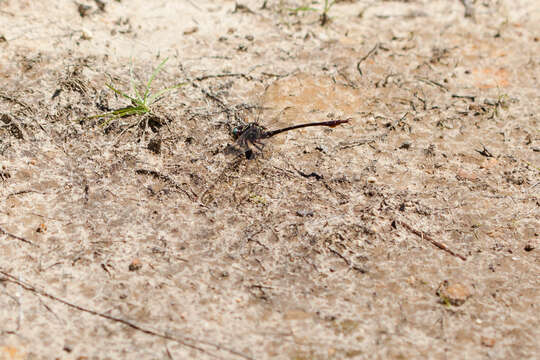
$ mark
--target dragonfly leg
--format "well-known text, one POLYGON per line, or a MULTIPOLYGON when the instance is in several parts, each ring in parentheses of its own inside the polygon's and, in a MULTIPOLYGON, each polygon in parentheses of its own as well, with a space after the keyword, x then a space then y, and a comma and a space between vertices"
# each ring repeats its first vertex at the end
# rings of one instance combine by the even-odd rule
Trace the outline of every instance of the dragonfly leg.
POLYGON ((264 144, 253 144, 256 149, 260 152, 263 152, 264 146, 264 144))
POLYGON ((252 160, 255 156, 252 150, 250 149, 248 149, 247 151, 246 149, 245 156, 247 160, 252 160))
POLYGON ((250 142, 255 148, 261 152, 263 151, 265 144, 263 142, 256 140, 250 142))

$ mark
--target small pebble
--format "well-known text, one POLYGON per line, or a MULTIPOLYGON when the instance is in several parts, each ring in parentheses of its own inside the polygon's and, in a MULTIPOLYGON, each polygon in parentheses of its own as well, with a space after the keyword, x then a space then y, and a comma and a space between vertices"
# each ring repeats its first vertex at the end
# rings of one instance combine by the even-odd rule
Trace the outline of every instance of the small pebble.
POLYGON ((42 223, 37 227, 36 232, 41 233, 45 233, 47 231, 47 227, 45 223, 42 223))
POLYGON ((405 142, 398 147, 401 149, 405 149, 407 150, 411 148, 411 143, 409 142, 405 142))
POLYGON ((147 146, 148 150, 152 151, 153 153, 158 154, 161 152, 161 144, 162 142, 160 138, 155 138, 151 140, 150 140, 147 146))
POLYGON ((183 34, 186 35, 190 35, 195 33, 199 30, 197 26, 192 26, 194 27, 191 27, 183 31, 183 34))
POLYGON ((439 286, 436 293, 441 299, 443 303, 448 303, 455 306, 459 306, 465 303, 466 300, 472 295, 469 289, 464 285, 460 283, 456 282, 449 282, 448 280, 444 280, 439 286))
POLYGON ((142 268, 142 263, 140 259, 137 258, 133 260, 129 266, 129 271, 136 271, 142 268))
POLYGON ((79 4, 78 9, 78 11, 81 17, 83 17, 87 16, 91 13, 92 9, 92 7, 84 4, 79 4))
POLYGON ((377 179, 373 176, 371 176, 367 178, 367 182, 370 183, 376 183, 377 181, 377 179))
POLYGON ((314 214, 315 213, 311 210, 307 209, 303 209, 301 210, 297 210, 296 213, 297 216, 304 217, 311 216, 311 218, 314 214))
POLYGON ((86 29, 82 29, 81 39, 84 40, 91 40, 93 38, 93 34, 88 30, 86 29))
POLYGON ((486 347, 493 347, 495 345, 496 341, 494 338, 486 337, 487 336, 482 336, 481 340, 481 344, 486 347))

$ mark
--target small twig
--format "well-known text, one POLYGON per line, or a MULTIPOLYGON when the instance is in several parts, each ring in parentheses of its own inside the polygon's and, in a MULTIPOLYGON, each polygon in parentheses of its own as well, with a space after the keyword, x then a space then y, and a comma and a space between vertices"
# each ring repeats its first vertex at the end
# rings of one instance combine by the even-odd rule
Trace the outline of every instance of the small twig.
MULTIPOLYGON (((134 122, 123 129, 120 133, 111 144, 111 146, 117 146, 122 137, 126 132, 135 127, 139 126, 142 120, 142 117, 139 121, 135 122, 134 122)), ((144 118, 146 117, 144 116, 143 116, 144 118)))
POLYGON ((24 194, 31 193, 36 193, 43 194, 45 193, 41 192, 29 189, 30 190, 23 190, 11 193, 7 195, 6 199, 9 199, 10 197, 24 194))
POLYGON ((346 142, 340 143, 340 148, 343 149, 352 148, 354 147, 363 145, 373 143, 377 140, 375 139, 361 139, 361 140, 345 143, 346 142))
POLYGON ((351 81, 343 71, 339 70, 337 72, 345 81, 347 85, 348 86, 354 89, 357 89, 358 87, 355 82, 351 81))
POLYGON ((234 77, 241 77, 249 81, 253 80, 252 76, 241 73, 224 73, 222 74, 206 75, 195 78, 194 81, 201 81, 206 80, 211 78, 215 78, 234 77))
POLYGON ((238 12, 253 14, 255 14, 255 12, 245 5, 241 4, 238 4, 238 1, 235 5, 235 7, 232 13, 234 14, 238 12))
POLYGON ((266 72, 262 72, 261 74, 268 77, 284 78, 285 77, 290 76, 291 73, 281 74, 277 74, 266 72))
POLYGON ((316 179, 317 180, 321 180, 324 178, 323 175, 321 175, 315 172, 308 173, 304 173, 303 171, 296 169, 295 169, 299 175, 305 178, 308 178, 312 177, 316 179))
POLYGON ((218 103, 219 106, 228 111, 226 112, 230 111, 229 109, 224 102, 224 101, 219 98, 215 95, 204 89, 201 89, 202 93, 209 98, 217 103, 218 103))
POLYGON ((393 123, 389 125, 389 129, 388 130, 389 132, 397 129, 397 125, 398 127, 406 118, 409 113, 410 112, 406 112, 399 120, 397 120, 393 123))
POLYGON ((367 273, 367 270, 351 263, 351 261, 346 258, 346 257, 336 250, 330 247, 327 248, 330 250, 331 254, 332 253, 343 260, 348 266, 355 270, 360 272, 361 273, 367 273))
POLYGON ((386 87, 388 84, 390 78, 395 77, 401 76, 403 74, 397 73, 391 73, 387 75, 382 83, 378 82, 377 81, 376 87, 378 88, 379 86, 386 87))
POLYGON ((463 5, 465 8, 465 12, 464 16, 467 17, 473 18, 474 20, 474 9, 471 3, 471 0, 460 0, 463 5))
POLYGON ((368 52, 369 53, 359 60, 356 67, 361 76, 363 76, 363 74, 360 65, 366 60, 380 47, 380 43, 378 43, 368 52))
POLYGON ((168 348, 167 344, 165 344, 166 352, 167 355, 169 359, 174 360, 168 348))
POLYGON ((467 259, 466 257, 453 251, 444 244, 435 240, 428 234, 424 232, 415 229, 406 223, 400 220, 395 219, 392 223, 392 227, 396 228, 398 224, 419 237, 428 241, 437 247, 456 257, 460 258, 461 260, 466 261, 467 259))
POLYGON ((345 262, 349 267, 350 265, 350 261, 341 254, 341 253, 334 249, 330 247, 327 248, 332 252, 332 253, 340 258, 345 261, 345 262))
POLYGON ((190 0, 185 0, 188 2, 195 8, 198 10, 202 10, 201 9, 194 1, 190 0))
POLYGON ((423 109, 424 111, 427 110, 427 101, 424 99, 418 96, 418 93, 414 93, 414 97, 418 99, 418 100, 422 102, 423 106, 423 109))
POLYGON ((389 123, 388 125, 388 129, 386 132, 379 136, 377 140, 381 141, 385 139, 392 131, 396 130, 399 125, 404 122, 404 121, 409 113, 408 110, 400 119, 396 120, 392 123, 389 123))
POLYGON ((444 91, 446 92, 449 91, 447 87, 435 81, 425 78, 420 77, 416 77, 416 79, 429 85, 432 85, 438 87, 444 91))
POLYGON ((3 93, 0 93, 0 98, 2 98, 6 100, 14 103, 24 108, 25 109, 30 112, 33 112, 32 108, 30 106, 19 100, 3 93))
POLYGON ((81 306, 58 297, 49 293, 21 280, 7 272, 0 270, 0 272, 5 278, 0 280, 4 281, 8 281, 36 294, 46 297, 52 300, 63 304, 71 308, 127 326, 137 331, 153 336, 168 340, 170 340, 198 351, 209 354, 206 350, 192 343, 198 343, 213 347, 217 350, 222 350, 242 358, 251 360, 252 358, 233 349, 228 348, 218 344, 203 340, 198 340, 188 337, 178 338, 168 334, 155 331, 136 324, 127 320, 90 309, 81 306))
POLYGON ((150 175, 167 183, 168 183, 178 190, 182 192, 192 200, 194 200, 194 199, 191 194, 190 194, 171 178, 168 176, 160 173, 154 170, 140 169, 138 169, 134 171, 138 174, 145 175, 150 175))
POLYGON ((16 138, 20 139, 24 139, 25 137, 25 131, 24 133, 23 128, 21 125, 14 117, 7 114, 2 114, 0 118, 5 125, 9 126, 12 133, 16 138))
POLYGON ((29 244, 34 246, 38 246, 37 245, 26 239, 17 235, 7 232, 6 230, 0 227, 0 234, 3 234, 18 240, 29 244))
POLYGON ((10 173, 6 171, 0 171, 0 180, 5 181, 11 177, 10 173))
POLYGON ((464 95, 452 94, 451 97, 454 98, 467 99, 473 102, 474 102, 476 97, 474 96, 464 95))
POLYGON ((248 239, 247 237, 247 242, 253 242, 257 244, 261 247, 265 249, 265 250, 269 250, 270 249, 258 240, 255 240, 250 237, 248 239))
POLYGON ((412 111, 416 112, 417 110, 415 105, 413 101, 411 101, 413 100, 409 101, 409 103, 412 109, 412 111))
POLYGON ((482 156, 489 157, 493 157, 493 154, 484 146, 486 145, 481 144, 483 148, 484 149, 480 150, 476 149, 475 151, 482 155, 482 156))

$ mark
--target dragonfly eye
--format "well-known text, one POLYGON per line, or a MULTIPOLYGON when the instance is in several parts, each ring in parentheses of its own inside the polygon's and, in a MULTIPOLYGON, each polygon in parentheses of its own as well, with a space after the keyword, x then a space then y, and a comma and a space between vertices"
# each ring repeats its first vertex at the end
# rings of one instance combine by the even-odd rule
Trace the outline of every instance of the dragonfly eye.
POLYGON ((238 126, 234 128, 233 127, 232 134, 234 138, 235 138, 239 137, 242 132, 243 132, 243 128, 245 127, 241 126, 238 126))

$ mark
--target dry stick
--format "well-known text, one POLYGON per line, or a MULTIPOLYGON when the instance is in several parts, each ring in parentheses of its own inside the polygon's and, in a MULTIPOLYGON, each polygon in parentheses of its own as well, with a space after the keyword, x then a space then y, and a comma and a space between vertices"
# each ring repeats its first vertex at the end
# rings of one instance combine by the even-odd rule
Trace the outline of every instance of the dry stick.
POLYGON ((474 18, 474 9, 472 3, 471 5, 471 0, 461 0, 461 2, 465 8, 465 12, 464 16, 467 17, 474 18))
POLYGON ((466 95, 452 94, 451 96, 452 98, 465 99, 469 100, 473 102, 474 102, 476 97, 474 96, 466 95))
POLYGON ((261 72, 262 75, 270 77, 282 78, 290 76, 291 73, 281 74, 277 74, 265 72, 261 72))
POLYGON ((2 98, 6 100, 14 103, 24 108, 25 109, 30 112, 33 112, 32 108, 23 102, 4 93, 0 93, 0 98, 2 98))
POLYGON ((358 271, 363 274, 368 272, 367 270, 351 263, 351 261, 346 258, 346 257, 336 250, 330 247, 328 247, 329 251, 335 255, 340 258, 350 267, 354 270, 358 271))
POLYGON ((227 111, 229 111, 229 109, 223 101, 215 95, 211 93, 203 88, 201 88, 202 93, 207 97, 214 101, 222 108, 227 111))
POLYGON ((20 123, 12 116, 8 114, 2 114, 1 119, 4 124, 11 127, 11 131, 14 135, 16 137, 19 139, 23 139, 26 137, 22 127, 20 123))
POLYGON ((341 149, 346 149, 367 144, 373 143, 378 139, 374 138, 372 139, 363 139, 356 141, 348 143, 341 143, 341 149))
POLYGON ((366 60, 379 48, 380 44, 378 42, 368 53, 367 55, 366 55, 358 61, 357 65, 357 69, 361 76, 363 76, 362 69, 361 71, 360 65, 366 60))
POLYGON ((8 232, 2 228, 0 226, 0 234, 4 234, 8 236, 18 240, 29 244, 34 246, 38 246, 37 245, 28 240, 24 238, 8 232))
POLYGON ((11 193, 7 195, 6 200, 10 198, 11 196, 15 196, 30 193, 34 193, 43 194, 45 193, 41 192, 29 189, 30 190, 23 190, 11 193))
POLYGON ((186 1, 188 2, 194 7, 198 10, 200 10, 202 9, 198 6, 197 5, 194 1, 188 0, 186 1))
POLYGON ((212 355, 202 348, 186 341, 196 342, 213 347, 218 350, 222 350, 242 358, 252 360, 252 358, 233 349, 221 346, 221 345, 201 340, 196 340, 185 336, 184 339, 177 338, 170 335, 159 333, 153 330, 148 329, 126 320, 89 309, 83 307, 67 301, 37 288, 32 285, 20 280, 16 277, 0 269, 0 273, 6 277, 1 281, 8 281, 18 285, 24 289, 35 293, 61 303, 67 306, 86 313, 119 323, 146 334, 172 341, 196 350, 212 355))
POLYGON ((340 70, 337 71, 337 72, 345 81, 347 85, 348 86, 354 89, 357 89, 358 87, 355 82, 350 80, 344 72, 340 70))
POLYGON ((197 81, 201 81, 212 78, 216 78, 235 77, 241 77, 249 81, 253 79, 250 75, 247 75, 243 73, 224 73, 222 74, 206 75, 198 77, 193 80, 197 81))
POLYGON ((439 88, 444 92, 448 92, 449 91, 447 87, 445 85, 441 84, 440 83, 427 78, 419 77, 415 77, 417 80, 425 83, 429 85, 435 86, 439 88))
POLYGON ((415 229, 406 223, 400 220, 394 220, 394 223, 400 225, 411 232, 412 233, 418 236, 423 239, 427 240, 435 246, 445 251, 454 256, 459 258, 464 261, 468 260, 467 259, 466 257, 462 255, 455 252, 446 246, 446 245, 435 240, 428 234, 424 232, 415 229))
POLYGON ((193 196, 190 194, 171 178, 168 176, 159 172, 154 170, 142 169, 137 169, 135 170, 136 174, 146 175, 150 175, 171 185, 176 189, 180 191, 186 195, 190 200, 194 200, 193 196))

